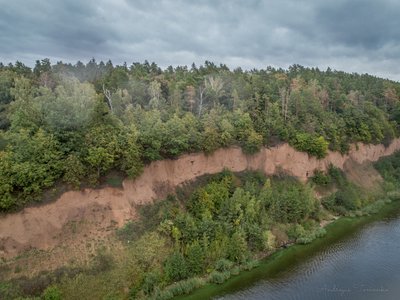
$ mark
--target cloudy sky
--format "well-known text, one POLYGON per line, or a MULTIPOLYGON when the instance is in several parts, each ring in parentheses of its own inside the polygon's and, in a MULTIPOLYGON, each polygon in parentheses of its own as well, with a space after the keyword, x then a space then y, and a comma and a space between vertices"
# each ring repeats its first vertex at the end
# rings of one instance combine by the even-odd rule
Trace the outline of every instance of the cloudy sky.
POLYGON ((351 72, 368 73, 400 81, 400 1, 396 0, 250 0, 12 0, 0 0, 0 61, 7 63, 19 60, 32 66, 36 59, 49 58, 54 62, 61 60, 66 62, 87 61, 93 57, 97 60, 111 60, 115 63, 143 61, 154 61, 161 66, 198 64, 208 60, 234 67, 251 68, 263 68, 267 66, 286 67, 295 63, 307 66, 330 67, 351 72))

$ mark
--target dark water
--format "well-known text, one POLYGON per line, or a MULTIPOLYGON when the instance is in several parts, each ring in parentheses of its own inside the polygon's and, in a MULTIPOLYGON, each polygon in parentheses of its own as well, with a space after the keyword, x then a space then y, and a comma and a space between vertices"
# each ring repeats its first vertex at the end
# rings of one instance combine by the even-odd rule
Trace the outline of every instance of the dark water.
POLYGON ((210 285, 203 288, 186 298, 191 299, 207 299, 211 298, 224 299, 314 299, 389 299, 400 300, 400 203, 394 203, 385 208, 382 212, 375 216, 352 219, 342 219, 328 226, 328 232, 327 236, 308 245, 302 246, 295 246, 280 252, 265 260, 260 267, 231 279, 223 285, 210 285))

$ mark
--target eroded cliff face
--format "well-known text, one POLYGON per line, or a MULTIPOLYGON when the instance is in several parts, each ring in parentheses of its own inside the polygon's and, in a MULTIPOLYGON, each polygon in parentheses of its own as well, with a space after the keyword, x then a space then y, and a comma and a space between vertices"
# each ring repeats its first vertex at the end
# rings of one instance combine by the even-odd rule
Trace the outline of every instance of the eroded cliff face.
POLYGON ((235 172, 247 170, 259 170, 268 175, 283 172, 296 177, 305 182, 308 176, 312 176, 315 169, 326 170, 331 163, 335 166, 345 170, 349 161, 362 164, 367 161, 376 161, 381 157, 390 155, 400 149, 400 139, 396 139, 386 148, 382 145, 353 145, 347 156, 336 152, 331 152, 323 159, 319 160, 305 153, 299 152, 287 144, 283 144, 272 148, 265 148, 256 154, 251 156, 243 154, 240 148, 236 147, 220 149, 209 155, 201 153, 184 155, 175 160, 165 160, 154 162, 146 166, 141 176, 134 180, 126 179, 123 183, 123 188, 86 189, 81 191, 70 191, 63 194, 57 201, 39 206, 26 208, 19 212, 0 217, 0 257, 10 258, 26 250, 34 248, 43 249, 51 249, 60 243, 59 237, 66 225, 75 222, 83 221, 91 225, 93 231, 104 231, 112 224, 123 225, 126 221, 136 217, 135 205, 140 204, 145 204, 164 197, 176 187, 201 175, 219 173, 225 168, 235 172))

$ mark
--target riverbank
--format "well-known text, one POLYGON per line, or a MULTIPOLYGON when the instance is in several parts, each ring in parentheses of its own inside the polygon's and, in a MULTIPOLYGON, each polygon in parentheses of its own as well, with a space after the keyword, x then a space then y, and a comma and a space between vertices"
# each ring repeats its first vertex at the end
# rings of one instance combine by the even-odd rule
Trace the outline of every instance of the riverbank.
POLYGON ((181 300, 185 299, 189 300, 208 299, 234 293, 248 288, 254 285, 261 280, 275 280, 293 271, 294 268, 305 263, 317 255, 325 252, 334 244, 352 237, 357 232, 364 226, 383 219, 400 214, 400 201, 397 200, 390 203, 386 203, 379 211, 374 214, 355 217, 342 217, 326 225, 326 235, 313 241, 309 244, 303 245, 295 244, 285 249, 281 249, 275 252, 271 255, 261 260, 259 266, 249 271, 244 271, 237 275, 230 278, 222 284, 207 284, 189 294, 173 298, 176 300, 181 300))
MULTIPOLYGON (((115 241, 105 244, 114 248, 103 249, 88 259, 86 266, 80 269, 71 264, 60 273, 62 277, 51 277, 59 271, 45 275, 48 285, 55 285, 67 299, 85 299, 111 297, 123 299, 127 297, 169 299, 179 294, 186 294, 208 283, 222 283, 231 277, 253 268, 258 264, 254 260, 291 241, 305 243, 320 235, 320 222, 332 213, 362 215, 364 206, 364 214, 376 211, 385 201, 375 201, 374 195, 357 187, 346 178, 345 173, 331 166, 326 173, 322 173, 305 185, 292 177, 283 175, 266 177, 260 172, 248 172, 234 173, 226 171, 216 175, 202 178, 184 190, 177 190, 175 196, 170 196, 163 201, 138 207, 139 217, 116 232, 121 247, 115 248, 115 241), (313 185, 321 182, 330 194, 318 200, 313 185), (327 212, 327 204, 334 210, 327 212), (91 294, 95 288, 96 294, 91 294)), ((37 253, 29 258, 16 260, 14 265, 5 270, 14 280, 15 287, 44 281, 42 273, 35 277, 23 279, 23 272, 33 270, 23 262, 31 263, 37 253)), ((398 155, 384 160, 389 163, 383 169, 382 176, 387 179, 381 188, 390 188, 386 183, 392 183, 392 192, 398 181, 397 177, 390 179, 386 175, 397 176, 398 155)), ((71 232, 85 235, 80 231, 82 224, 71 224, 71 232)), ((28 295, 37 296, 38 292, 32 293, 27 289, 28 295)))
MULTIPOLYGON (((332 197, 341 198, 345 197, 346 203, 341 203, 347 207, 337 205, 334 209, 348 216, 359 217, 378 213, 391 201, 388 197, 394 199, 398 199, 399 193, 393 191, 389 193, 382 193, 378 195, 374 193, 363 192, 353 184, 347 181, 340 172, 333 168, 323 176, 330 177, 329 181, 334 185, 340 189, 335 192, 339 195, 332 194, 322 201, 331 203, 332 197), (351 207, 356 208, 351 211, 351 207)), ((232 264, 221 270, 217 269, 203 278, 189 279, 182 281, 166 287, 164 291, 156 291, 152 299, 168 299, 177 294, 188 294, 191 290, 208 283, 214 283, 221 284, 232 276, 236 276, 241 271, 250 269, 258 264, 258 260, 249 262, 249 267, 247 264, 241 265, 230 263, 232 264)), ((277 244, 274 250, 278 252, 283 248, 293 248, 292 243, 305 244, 310 242, 314 239, 320 237, 326 232, 322 227, 312 229, 307 232, 303 232, 307 225, 303 223, 304 228, 299 224, 295 222, 282 228, 278 223, 278 230, 284 228, 289 238, 286 242, 277 244), (293 232, 301 232, 298 235, 293 238, 293 232)), ((271 255, 271 251, 255 253, 254 259, 271 255)), ((275 236, 282 235, 282 230, 280 234, 272 229, 275 236)), ((284 189, 290 189, 286 181, 284 189)), ((322 222, 324 225, 329 226, 327 222, 322 222)), ((329 216, 330 219, 335 219, 336 217, 329 216)))
POLYGON ((304 183, 313 174, 314 170, 325 171, 332 165, 342 170, 347 171, 353 168, 352 163, 361 164, 365 162, 372 162, 389 155, 400 149, 400 138, 393 140, 389 146, 367 144, 352 144, 349 153, 345 155, 335 152, 329 152, 324 159, 318 159, 307 154, 296 150, 288 144, 282 144, 275 147, 265 148, 253 155, 247 155, 238 147, 222 148, 208 155, 201 153, 183 155, 174 160, 168 160, 156 161, 145 167, 143 173, 134 180, 127 179, 123 181, 123 188, 108 187, 100 189, 85 189, 81 191, 68 191, 61 195, 56 201, 42 205, 24 208, 21 212, 0 215, 0 241, 3 245, 0 249, 0 258, 9 259, 21 254, 30 249, 47 250, 68 246, 75 241, 76 237, 63 244, 64 240, 56 237, 61 236, 68 236, 69 224, 85 222, 88 231, 104 239, 108 238, 108 227, 121 227, 129 221, 138 217, 136 206, 152 203, 174 192, 176 188, 205 174, 215 174, 227 169, 233 172, 254 171, 260 171, 267 175, 271 175, 284 173, 297 178, 304 183))

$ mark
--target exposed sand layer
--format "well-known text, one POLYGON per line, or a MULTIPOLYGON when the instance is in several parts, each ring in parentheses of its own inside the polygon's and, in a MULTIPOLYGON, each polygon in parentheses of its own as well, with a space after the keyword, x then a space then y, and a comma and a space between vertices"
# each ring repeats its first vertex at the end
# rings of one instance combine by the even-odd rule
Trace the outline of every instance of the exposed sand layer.
POLYGON ((331 152, 323 159, 319 160, 305 153, 299 152, 287 144, 283 144, 275 147, 263 149, 255 155, 246 155, 237 147, 220 149, 209 155, 201 153, 184 155, 175 160, 168 160, 156 161, 145 167, 144 171, 141 176, 134 180, 126 179, 123 183, 123 188, 86 189, 82 191, 70 191, 63 194, 56 201, 39 206, 26 208, 19 212, 5 215, 0 217, 0 258, 10 258, 32 248, 47 250, 57 246, 64 227, 69 223, 83 221, 96 224, 95 230, 103 230, 114 223, 121 227, 127 220, 135 218, 135 205, 149 203, 156 199, 164 197, 176 187, 201 175, 219 173, 225 168, 235 172, 247 170, 259 170, 269 175, 281 172, 297 177, 302 181, 306 181, 308 176, 312 176, 315 169, 326 170, 330 163, 339 168, 351 171, 351 163, 361 164, 367 161, 376 161, 381 157, 390 155, 400 149, 400 139, 395 139, 387 149, 382 145, 353 145, 347 156, 336 152, 331 152))

